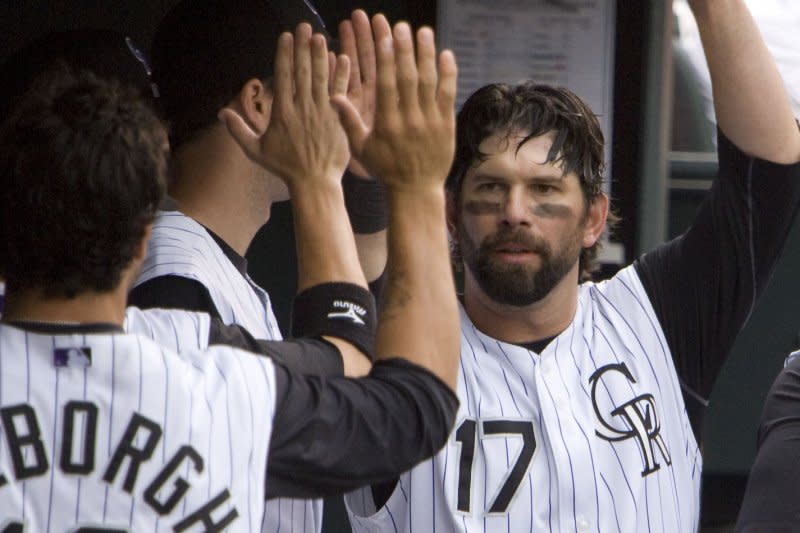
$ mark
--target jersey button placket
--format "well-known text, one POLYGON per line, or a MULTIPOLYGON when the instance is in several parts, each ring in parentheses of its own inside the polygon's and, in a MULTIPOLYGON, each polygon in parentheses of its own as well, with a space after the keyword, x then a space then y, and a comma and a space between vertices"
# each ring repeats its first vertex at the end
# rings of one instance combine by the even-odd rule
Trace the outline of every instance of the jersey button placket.
POLYGON ((541 366, 541 377, 546 383, 546 395, 548 390, 552 397, 552 402, 555 409, 559 412, 568 407, 567 400, 558 384, 558 376, 555 362, 552 355, 542 359, 541 366))
MULTIPOLYGON (((543 423, 542 431, 547 434, 550 445, 548 454, 553 468, 551 483, 551 488, 561 501, 571 501, 573 497, 570 483, 563 482, 571 478, 571 471, 568 452, 561 439, 569 436, 569 426, 564 423, 567 419, 564 415, 564 410, 569 409, 568 400, 562 392, 562 385, 553 352, 540 357, 538 384, 543 423)), ((561 506, 560 512, 554 513, 552 525, 554 531, 561 530, 560 524, 573 524, 574 517, 572 508, 567 513, 566 506, 561 506)))

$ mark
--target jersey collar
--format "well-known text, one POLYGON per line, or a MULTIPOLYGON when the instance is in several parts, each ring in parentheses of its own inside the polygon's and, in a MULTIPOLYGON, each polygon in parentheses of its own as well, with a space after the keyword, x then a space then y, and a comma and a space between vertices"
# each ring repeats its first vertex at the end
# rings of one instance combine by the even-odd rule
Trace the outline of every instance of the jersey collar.
POLYGON ((79 323, 51 322, 27 320, 16 320, 3 322, 6 324, 13 327, 36 333, 49 334, 82 334, 105 333, 124 333, 124 329, 119 325, 108 323, 79 323))

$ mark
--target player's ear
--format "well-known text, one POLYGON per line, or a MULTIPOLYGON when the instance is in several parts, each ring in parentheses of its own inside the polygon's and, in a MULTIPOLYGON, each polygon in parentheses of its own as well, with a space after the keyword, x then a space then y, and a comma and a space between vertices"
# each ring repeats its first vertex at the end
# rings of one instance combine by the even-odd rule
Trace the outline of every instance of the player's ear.
POLYGON ((609 204, 609 200, 606 194, 603 193, 591 199, 587 210, 582 247, 587 248, 593 246, 600 237, 605 227, 608 214, 609 204))
POLYGON ((256 78, 252 78, 246 82, 234 97, 232 103, 234 108, 239 111, 250 127, 259 135, 263 134, 266 130, 268 125, 271 112, 272 99, 272 94, 263 81, 256 78))

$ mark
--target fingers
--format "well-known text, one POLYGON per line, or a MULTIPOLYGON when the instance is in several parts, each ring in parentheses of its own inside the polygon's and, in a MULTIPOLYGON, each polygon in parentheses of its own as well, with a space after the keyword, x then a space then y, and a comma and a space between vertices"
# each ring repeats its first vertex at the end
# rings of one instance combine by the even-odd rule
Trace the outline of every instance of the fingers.
POLYGON ((352 28, 355 34, 356 50, 357 48, 360 79, 362 84, 367 87, 374 87, 376 76, 376 57, 372 31, 369 19, 365 12, 359 9, 354 11, 351 17, 352 28))
POLYGON ((439 57, 439 82, 436 99, 440 112, 447 117, 452 116, 456 113, 454 109, 457 89, 457 67, 454 55, 450 50, 444 50, 439 57))
POLYGON ((312 82, 311 57, 311 34, 312 30, 310 25, 306 23, 300 23, 295 30, 294 43, 294 78, 296 95, 299 97, 310 94, 312 82))
POLYGON ((345 20, 339 24, 339 37, 341 53, 347 56, 351 61, 349 87, 351 91, 358 91, 361 86, 361 75, 355 34, 353 28, 351 21, 345 20))
POLYGON ((282 33, 279 38, 276 53, 274 73, 274 107, 281 111, 293 101, 293 47, 294 37, 289 33, 282 33))
POLYGON ((336 94, 331 99, 331 103, 338 113, 341 124, 346 133, 351 151, 356 157, 361 157, 365 142, 369 134, 369 129, 362 119, 359 112, 350 100, 343 94, 336 94))
POLYGON ((336 56, 333 51, 328 51, 328 60, 329 82, 328 87, 330 95, 334 95, 334 84, 336 76, 337 70, 337 60, 336 56))
POLYGON ((329 97, 328 87, 329 73, 329 66, 327 48, 325 37, 320 34, 314 34, 311 38, 311 78, 312 82, 311 91, 314 101, 318 104, 328 101, 329 97))
POLYGON ((379 114, 395 108, 398 95, 395 71, 395 63, 394 48, 391 29, 387 20, 383 15, 379 14, 372 17, 372 29, 376 46, 376 108, 379 114))
POLYGON ((436 100, 437 76, 436 53, 433 32, 430 28, 424 27, 417 31, 417 59, 419 83, 418 91, 421 108, 425 111, 431 109, 436 100))
POLYGON ((394 26, 395 59, 397 72, 397 83, 400 108, 405 113, 413 113, 419 109, 418 82, 418 75, 411 30, 408 24, 403 21, 394 26))
POLYGON ((331 81, 331 96, 334 96, 338 94, 347 95, 349 80, 353 78, 348 74, 351 68, 350 59, 345 55, 340 55, 338 58, 334 57, 334 74, 331 81))
POLYGON ((218 117, 226 126, 231 135, 244 151, 250 158, 257 159, 260 151, 260 137, 256 132, 249 127, 242 116, 232 109, 228 108, 222 108, 218 114, 218 117))

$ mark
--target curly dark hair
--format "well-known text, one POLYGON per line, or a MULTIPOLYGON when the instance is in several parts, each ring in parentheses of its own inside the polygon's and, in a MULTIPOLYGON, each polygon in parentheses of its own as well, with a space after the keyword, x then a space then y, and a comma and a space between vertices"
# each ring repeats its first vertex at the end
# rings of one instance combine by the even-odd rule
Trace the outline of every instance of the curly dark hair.
MULTIPOLYGON (((457 116, 455 158, 445 187, 458 207, 464 175, 470 167, 488 157, 478 149, 482 141, 497 133, 509 135, 519 132, 526 134, 517 145, 517 152, 528 140, 554 131, 555 137, 547 158, 547 163, 560 163, 565 174, 574 173, 579 177, 587 208, 592 200, 603 193, 604 151, 604 137, 597 118, 586 103, 568 89, 539 84, 528 81, 515 85, 495 83, 480 88, 467 99, 457 116)), ((596 260, 600 242, 581 251, 579 264, 581 281, 589 279, 599 266, 596 260)), ((618 217, 609 211, 607 226, 609 230, 617 223, 618 217)))
POLYGON ((5 276, 9 290, 41 290, 46 298, 71 298, 88 291, 107 292, 118 286, 122 271, 128 266, 165 192, 167 137, 162 123, 134 89, 116 82, 102 80, 87 72, 74 72, 61 65, 39 78, 0 130, 0 275, 5 276))

